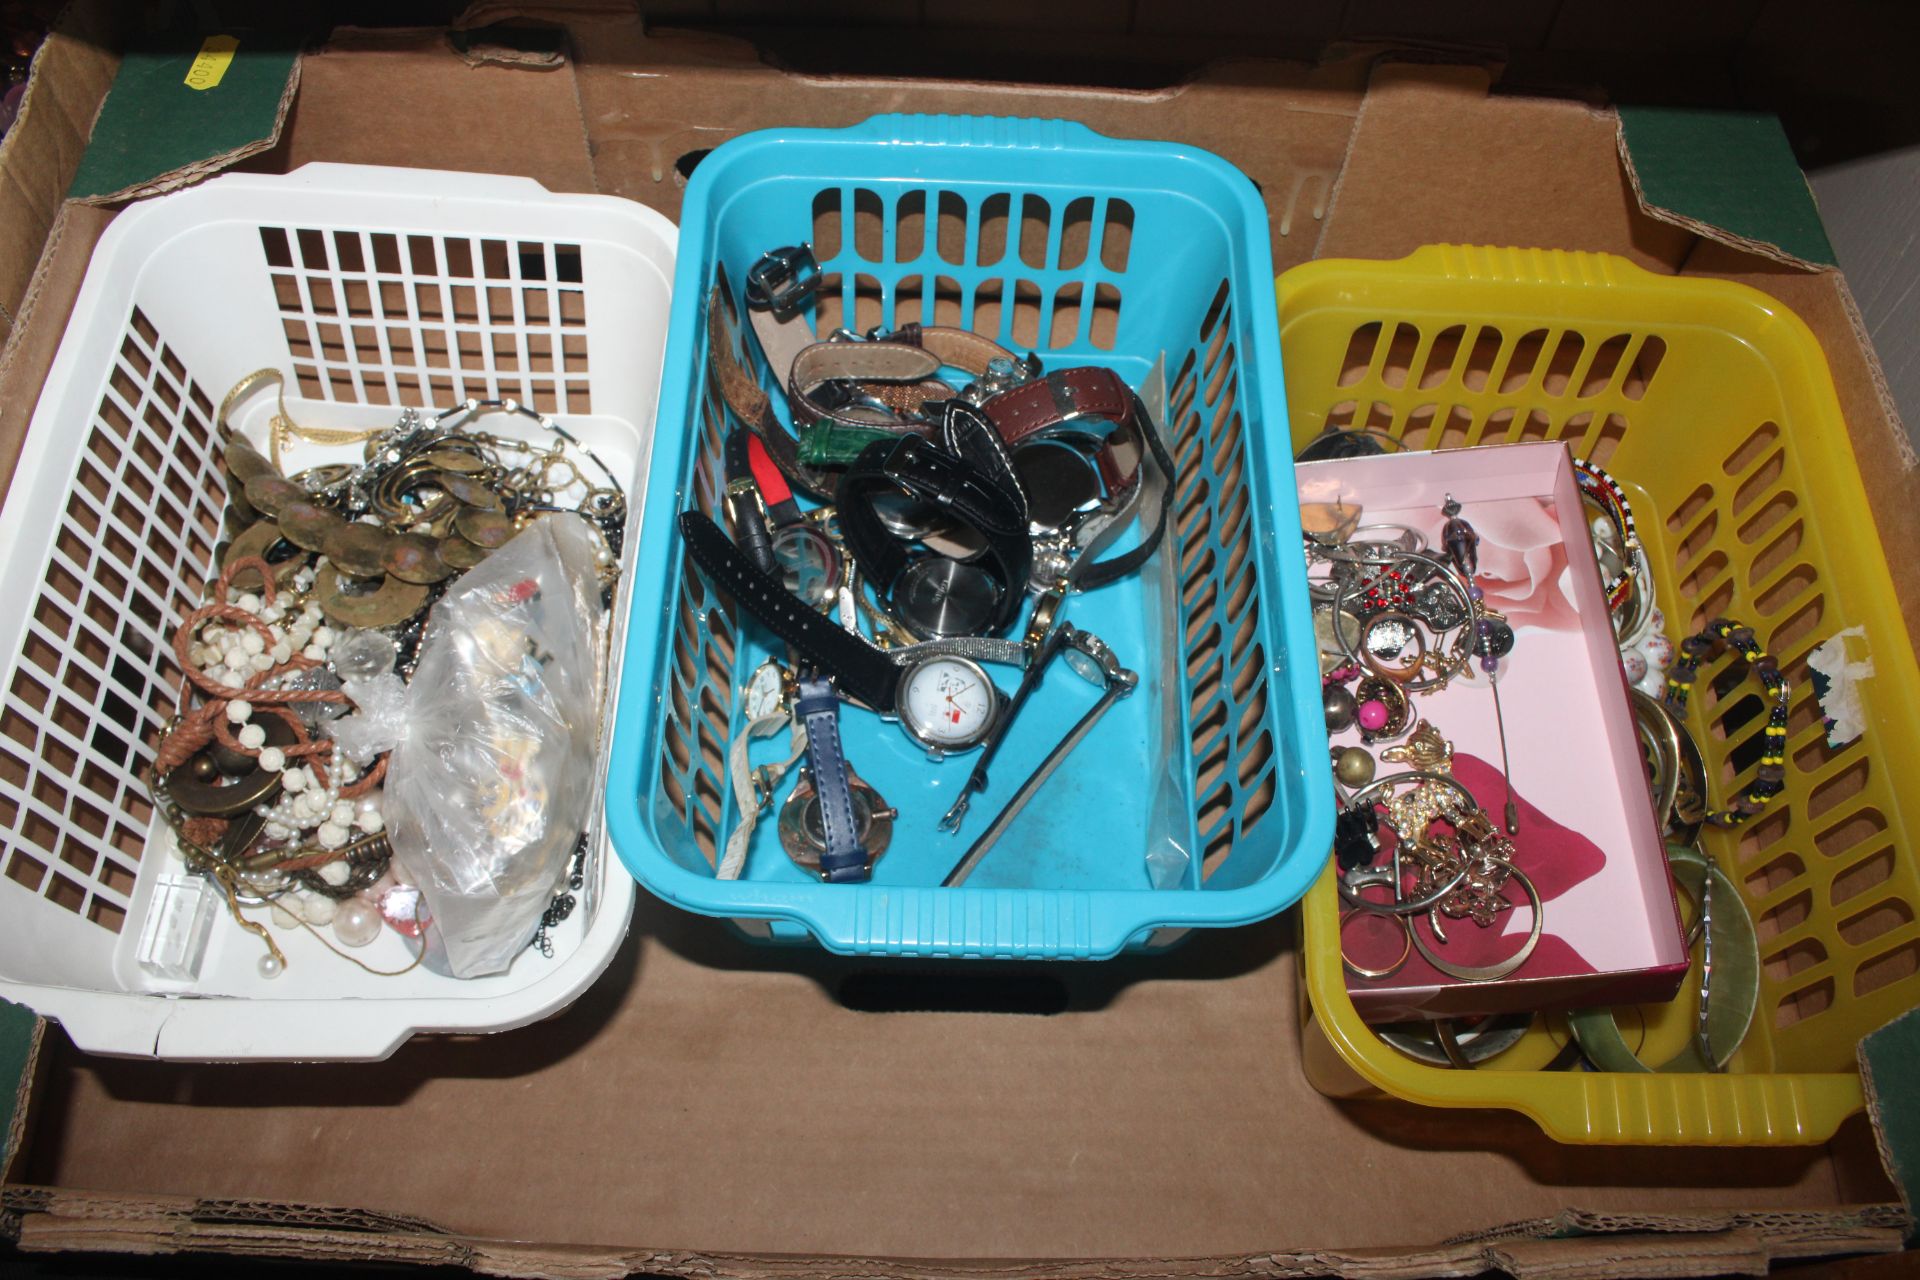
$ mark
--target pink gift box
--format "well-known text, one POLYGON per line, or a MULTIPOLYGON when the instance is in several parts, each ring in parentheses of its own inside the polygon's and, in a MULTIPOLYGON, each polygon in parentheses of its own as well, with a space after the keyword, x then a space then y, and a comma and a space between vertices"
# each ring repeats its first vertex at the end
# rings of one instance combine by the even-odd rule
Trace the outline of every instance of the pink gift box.
MULTIPOLYGON (((1511 792, 1520 813, 1514 864, 1536 887, 1543 902, 1541 938, 1527 961, 1507 977, 1485 982, 1460 981, 1433 968, 1415 948, 1392 976, 1371 980, 1348 973, 1348 989, 1362 1017, 1377 1022, 1671 1000, 1688 968, 1688 951, 1582 503, 1564 444, 1543 442, 1304 463, 1295 469, 1300 502, 1362 508, 1359 523, 1410 525, 1441 557, 1442 503, 1450 493, 1480 536, 1477 582, 1514 629, 1517 641, 1497 673, 1510 770, 1503 779, 1500 719, 1488 678, 1477 666, 1439 692, 1412 695, 1414 720, 1425 718, 1454 744, 1454 775, 1498 824, 1511 792)), ((1441 945, 1423 914, 1411 924, 1442 959, 1459 966, 1490 966, 1517 953, 1532 928, 1532 907, 1516 881, 1505 895, 1516 904, 1484 929, 1469 920, 1443 920, 1447 941, 1441 945)), ((1368 969, 1387 969, 1407 947, 1405 933, 1390 917, 1343 912, 1342 948, 1349 961, 1368 969)), ((1379 777, 1411 767, 1379 759, 1385 741, 1372 746, 1379 777)), ((1334 736, 1334 747, 1360 744, 1357 727, 1334 736)), ((1383 852, 1394 838, 1382 823, 1383 852)))

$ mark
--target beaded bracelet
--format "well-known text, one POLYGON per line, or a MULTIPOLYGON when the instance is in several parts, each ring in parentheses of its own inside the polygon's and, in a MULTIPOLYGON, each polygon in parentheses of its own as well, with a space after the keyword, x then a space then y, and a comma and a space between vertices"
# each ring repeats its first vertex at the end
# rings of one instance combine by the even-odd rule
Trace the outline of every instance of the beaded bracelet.
POLYGON ((1752 628, 1725 617, 1712 619, 1700 633, 1680 642, 1680 654, 1667 678, 1665 703, 1678 714, 1683 714, 1700 664, 1723 641, 1735 649, 1757 676, 1773 703, 1764 731, 1767 741, 1754 778, 1726 810, 1708 810, 1704 821, 1717 827, 1730 828, 1748 821, 1784 790, 1784 762, 1791 687, 1774 658, 1760 647, 1752 628))
POLYGON ((1596 464, 1575 458, 1573 465, 1576 484, 1582 495, 1599 507, 1618 535, 1621 545, 1622 569, 1602 585, 1610 611, 1618 611, 1633 587, 1634 558, 1639 549, 1636 522, 1624 491, 1609 473, 1596 464))

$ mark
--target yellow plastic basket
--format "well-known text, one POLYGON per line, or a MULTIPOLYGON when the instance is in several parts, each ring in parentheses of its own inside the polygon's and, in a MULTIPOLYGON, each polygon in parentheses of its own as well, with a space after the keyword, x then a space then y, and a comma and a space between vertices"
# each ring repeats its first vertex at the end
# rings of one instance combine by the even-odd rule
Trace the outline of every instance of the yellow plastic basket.
MULTIPOLYGON (((1732 283, 1656 276, 1611 255, 1435 245, 1396 262, 1325 260, 1292 269, 1278 280, 1284 362, 1296 449, 1330 424, 1378 427, 1417 449, 1557 438, 1611 471, 1630 496, 1672 635, 1722 613, 1751 623, 1794 683, 1786 790, 1761 817, 1737 832, 1707 831, 1704 846, 1742 889, 1762 940, 1761 1006, 1727 1074, 1618 1074, 1540 1070, 1564 1041, 1564 1026, 1542 1018, 1518 1045, 1471 1072, 1428 1066, 1401 1055, 1367 1029, 1347 996, 1339 949, 1337 892, 1329 871, 1303 901, 1308 1076, 1336 1096, 1367 1084, 1422 1105, 1518 1109, 1560 1142, 1689 1145, 1818 1143, 1863 1104, 1854 1056, 1859 1038, 1920 1001, 1920 894, 1910 835, 1920 816, 1920 679, 1824 357, 1810 329, 1776 299, 1732 283), (1861 628, 1877 672, 1864 686, 1869 726, 1861 739, 1837 751, 1827 745, 1805 658, 1816 645, 1853 626, 1861 628)), ((1723 689, 1724 657, 1702 668, 1689 718, 1706 758, 1711 796, 1721 803, 1749 778, 1766 714, 1750 681, 1723 689)), ((1692 1011, 1678 1005, 1643 1010, 1642 1057, 1659 1062, 1678 1049, 1692 1011)))

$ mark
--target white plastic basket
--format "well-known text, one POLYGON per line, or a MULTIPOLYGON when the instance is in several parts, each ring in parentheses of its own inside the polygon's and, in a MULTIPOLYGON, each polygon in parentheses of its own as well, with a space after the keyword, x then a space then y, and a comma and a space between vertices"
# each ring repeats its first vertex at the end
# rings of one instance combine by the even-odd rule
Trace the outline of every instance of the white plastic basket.
MULTIPOLYGON (((212 562, 226 490, 213 418, 226 390, 255 369, 287 372, 290 415, 305 426, 359 428, 391 423, 401 407, 510 396, 558 417, 629 483, 630 512, 641 512, 669 305, 677 231, 662 215, 623 199, 552 194, 527 179, 355 166, 311 165, 285 177, 230 176, 126 210, 101 239, 40 401, 0 518, 0 656, 0 993, 61 1022, 83 1050, 174 1059, 379 1059, 417 1031, 502 1031, 561 1010, 604 971, 627 929, 635 888, 596 830, 580 907, 554 934, 551 960, 532 950, 501 976, 459 981, 421 969, 380 979, 332 955, 307 932, 274 930, 290 966, 275 980, 258 974, 261 944, 219 913, 197 982, 161 982, 136 962, 142 924, 157 881, 182 867, 141 779, 181 686, 168 641, 180 616, 197 603, 212 562)), ((401 969, 411 957, 407 941, 389 931, 357 954, 375 968, 401 969)), ((263 444, 274 397, 261 394, 237 410, 233 426, 263 444)), ((296 445, 289 470, 349 457, 358 450, 296 445)), ((625 552, 629 579, 639 537, 631 522, 625 552)), ((514 418, 496 415, 485 428, 509 433, 514 418)))

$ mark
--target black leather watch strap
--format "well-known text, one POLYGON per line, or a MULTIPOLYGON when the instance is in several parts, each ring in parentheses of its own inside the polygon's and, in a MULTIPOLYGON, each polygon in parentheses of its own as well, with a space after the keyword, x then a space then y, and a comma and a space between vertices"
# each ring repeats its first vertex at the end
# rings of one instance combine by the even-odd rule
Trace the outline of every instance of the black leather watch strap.
POLYGON ((877 711, 891 713, 897 695, 898 669, 883 651, 848 632, 792 594, 777 577, 759 571, 709 517, 695 510, 681 513, 680 529, 694 560, 719 589, 791 647, 809 664, 833 676, 841 690, 877 711))
POLYGON ((820 861, 822 876, 831 883, 864 882, 871 877, 871 861, 859 842, 857 817, 854 809, 850 776, 839 733, 839 700, 832 682, 816 674, 798 680, 794 712, 800 717, 807 735, 807 756, 820 814, 824 846, 820 861))
POLYGON ((1155 503, 1151 526, 1134 548, 1104 560, 1095 559, 1105 543, 1104 538, 1084 548, 1068 574, 1068 582, 1075 590, 1091 590, 1110 583, 1135 571, 1152 555, 1164 538, 1176 482, 1176 466, 1149 413, 1137 395, 1132 395, 1132 420, 1147 447, 1147 452, 1159 472, 1159 482, 1154 482, 1143 458, 1139 483, 1142 489, 1141 501, 1155 503))
POLYGON ((986 545, 986 562, 1003 589, 989 630, 1000 631, 1011 622, 1023 601, 1033 553, 1023 496, 1001 476, 975 466, 917 436, 903 436, 896 440, 877 442, 863 450, 840 482, 836 503, 841 533, 862 573, 884 597, 891 591, 909 562, 908 544, 887 529, 872 505, 874 496, 895 490, 926 503, 980 534, 986 545))

